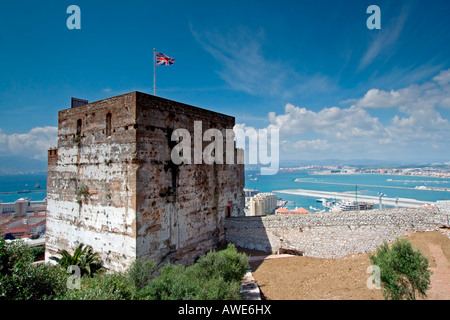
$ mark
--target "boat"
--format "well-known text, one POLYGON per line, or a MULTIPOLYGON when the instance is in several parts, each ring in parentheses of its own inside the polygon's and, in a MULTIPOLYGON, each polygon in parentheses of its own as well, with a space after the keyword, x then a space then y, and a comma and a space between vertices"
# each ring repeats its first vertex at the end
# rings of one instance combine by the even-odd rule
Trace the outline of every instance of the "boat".
POLYGON ((343 200, 331 207, 330 210, 334 212, 347 211, 372 210, 374 207, 374 203, 363 202, 359 202, 347 200, 343 200))
POLYGON ((322 204, 325 208, 331 209, 333 205, 334 206, 336 202, 336 201, 332 199, 328 200, 327 199, 323 199, 322 204))
POLYGON ((288 203, 288 201, 286 200, 281 199, 277 201, 277 204, 276 209, 283 208, 285 208, 288 203))

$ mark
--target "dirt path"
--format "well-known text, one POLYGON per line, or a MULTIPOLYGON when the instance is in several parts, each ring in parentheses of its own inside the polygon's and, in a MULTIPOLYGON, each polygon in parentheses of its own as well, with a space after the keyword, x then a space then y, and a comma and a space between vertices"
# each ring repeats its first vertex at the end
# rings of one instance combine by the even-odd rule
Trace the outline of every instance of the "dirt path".
MULTIPOLYGON (((256 259, 251 264, 251 271, 261 290, 263 298, 274 300, 311 300, 328 299, 351 300, 384 300, 381 290, 367 288, 367 269, 370 265, 369 252, 347 256, 338 260, 301 257, 300 256, 282 259, 273 259, 259 260, 259 254, 252 254, 256 259)), ((438 231, 411 234, 408 238, 415 250, 421 251, 429 260, 429 267, 433 273, 431 277, 431 287, 427 294, 427 300, 450 300, 450 238, 438 231)))
POLYGON ((431 254, 437 267, 429 269, 432 271, 431 280, 431 288, 427 298, 430 300, 450 300, 450 264, 448 260, 443 251, 441 246, 433 244, 429 244, 429 249, 431 254))

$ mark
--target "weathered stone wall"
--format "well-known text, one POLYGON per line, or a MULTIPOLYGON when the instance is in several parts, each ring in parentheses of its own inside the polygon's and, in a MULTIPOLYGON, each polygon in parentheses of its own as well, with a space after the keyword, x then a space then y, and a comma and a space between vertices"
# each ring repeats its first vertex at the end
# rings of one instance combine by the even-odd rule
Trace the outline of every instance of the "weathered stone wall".
POLYGON ((269 252, 276 252, 280 249, 296 250, 302 252, 304 256, 326 258, 339 258, 349 254, 370 251, 375 249, 385 241, 391 242, 408 231, 422 231, 433 230, 440 226, 449 226, 449 215, 434 209, 426 209, 402 209, 333 213, 320 213, 301 215, 272 216, 256 217, 243 217, 226 219, 226 240, 244 248, 263 250, 269 252))
POLYGON ((133 163, 136 158, 135 96, 128 94, 100 101, 83 106, 60 111, 58 118, 58 140, 57 163, 48 167, 48 207, 46 241, 46 257, 55 254, 58 249, 65 249, 70 252, 80 243, 92 245, 95 251, 100 253, 107 267, 121 270, 135 258, 136 246, 136 171, 137 165, 133 163), (111 119, 112 129, 111 137, 106 135, 106 117, 108 113, 114 114, 111 119), (78 120, 81 120, 81 133, 77 134, 78 120))
MULTIPOLYGON (((242 177, 244 173, 244 165, 208 164, 187 164, 175 165, 171 160, 172 148, 179 142, 171 141, 172 132, 180 128, 188 130, 191 134, 192 162, 194 158, 194 121, 202 121, 202 135, 207 129, 214 128, 220 130, 225 138, 225 130, 233 128, 236 120, 232 117, 163 99, 156 99, 152 96, 137 94, 137 135, 139 168, 137 174, 138 185, 137 202, 138 217, 137 222, 137 256, 151 256, 159 260, 179 260, 187 264, 192 263, 198 256, 225 241, 224 222, 227 205, 231 208, 231 216, 243 216, 244 198, 242 177)), ((203 142, 200 146, 202 151, 210 142, 203 142)), ((225 141, 223 141, 224 158, 226 149, 225 141)))
MULTIPOLYGON (((244 198, 244 165, 231 164, 187 164, 175 165, 171 160, 171 150, 178 143, 171 140, 171 133, 178 128, 188 129, 193 135, 195 121, 203 121, 203 131, 211 127, 221 130, 225 138, 225 130, 234 128, 234 118, 228 116, 137 92, 127 94, 59 112, 58 149, 49 153, 48 184, 48 210, 46 247, 47 257, 55 254, 58 249, 72 250, 80 243, 89 244, 100 254, 107 268, 115 270, 124 270, 136 257, 149 256, 159 261, 180 261, 187 264, 192 263, 197 257, 225 241, 224 219, 227 212, 232 216, 243 216, 244 198)), ((204 142, 203 147, 211 142, 204 142)))

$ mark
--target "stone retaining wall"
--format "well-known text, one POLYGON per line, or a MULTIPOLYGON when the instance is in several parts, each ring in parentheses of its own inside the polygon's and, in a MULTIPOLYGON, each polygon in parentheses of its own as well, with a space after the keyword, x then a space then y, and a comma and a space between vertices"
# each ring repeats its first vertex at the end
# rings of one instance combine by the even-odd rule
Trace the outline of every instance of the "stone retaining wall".
POLYGON ((349 254, 371 251, 375 249, 385 241, 390 242, 410 231, 430 231, 442 226, 449 226, 450 213, 431 208, 421 208, 419 209, 398 209, 335 213, 318 213, 303 215, 286 215, 254 217, 239 217, 226 219, 226 240, 244 248, 262 250, 268 252, 276 252, 280 249, 294 250, 302 252, 304 256, 324 258, 339 258, 349 254))

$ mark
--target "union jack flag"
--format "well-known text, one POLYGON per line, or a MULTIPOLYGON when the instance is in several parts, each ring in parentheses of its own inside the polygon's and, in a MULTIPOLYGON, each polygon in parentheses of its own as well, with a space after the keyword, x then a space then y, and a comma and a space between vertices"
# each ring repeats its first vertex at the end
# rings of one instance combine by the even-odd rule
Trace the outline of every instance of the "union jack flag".
POLYGON ((170 65, 174 63, 175 61, 175 59, 169 57, 161 53, 155 52, 156 54, 156 61, 157 65, 170 65))

